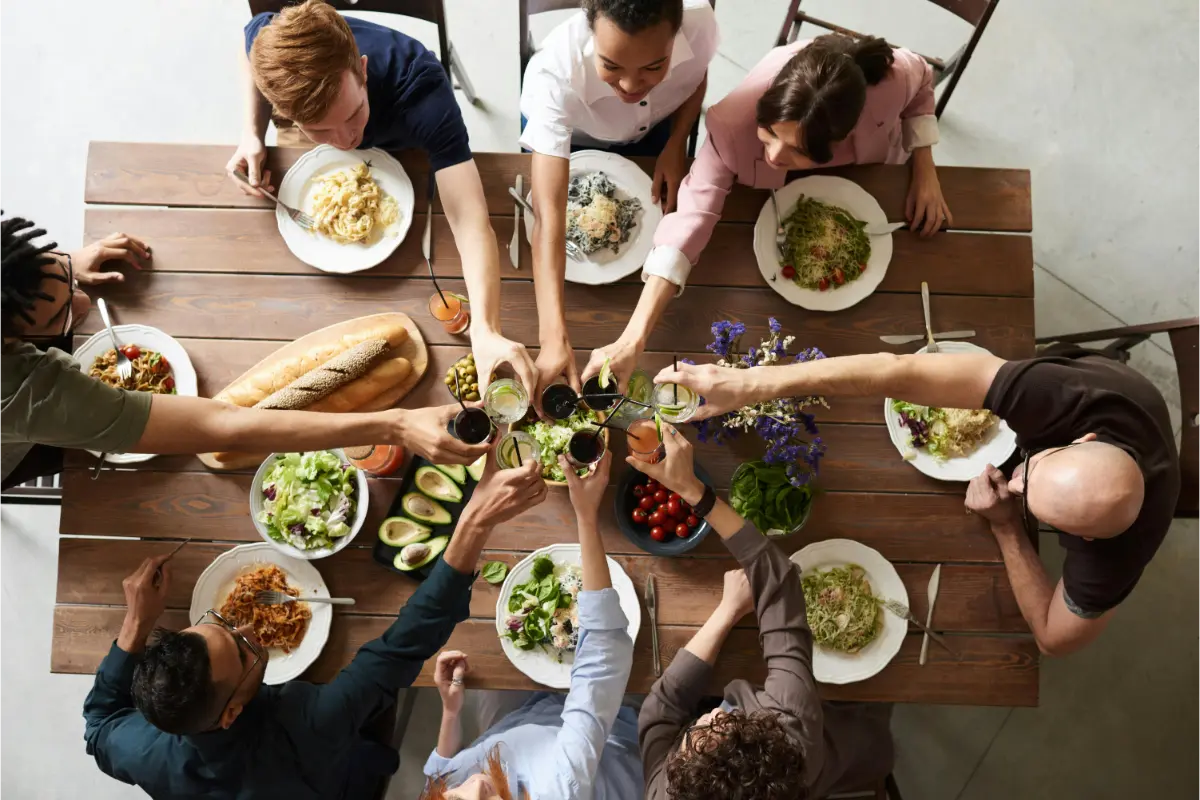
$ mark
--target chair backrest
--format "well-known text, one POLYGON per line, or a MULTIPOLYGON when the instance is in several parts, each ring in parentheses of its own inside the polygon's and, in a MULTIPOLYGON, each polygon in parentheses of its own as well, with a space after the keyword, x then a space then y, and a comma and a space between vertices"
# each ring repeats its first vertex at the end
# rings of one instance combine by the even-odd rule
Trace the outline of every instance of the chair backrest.
POLYGON ((546 12, 576 8, 581 7, 581 0, 519 0, 518 9, 520 72, 519 82, 523 82, 523 77, 529 61, 532 57, 536 50, 529 28, 529 18, 534 15, 546 12))
POLYGON ((1177 505, 1176 516, 1194 518, 1200 515, 1200 336, 1200 325, 1192 325, 1173 329, 1168 332, 1177 366, 1180 390, 1181 411, 1183 420, 1180 452, 1181 490, 1177 505))
MULTIPOLYGON (((990 7, 994 6, 999 0, 927 0, 927 1, 946 10, 977 28, 978 28, 988 15, 990 7)), ((799 26, 798 18, 801 16, 800 5, 801 0, 791 0, 775 46, 782 46, 795 40, 799 26)), ((856 37, 865 35, 827 23, 822 23, 822 26, 839 33, 856 37)))
POLYGON ((990 6, 995 0, 926 0, 957 16, 973 26, 978 26, 990 6))

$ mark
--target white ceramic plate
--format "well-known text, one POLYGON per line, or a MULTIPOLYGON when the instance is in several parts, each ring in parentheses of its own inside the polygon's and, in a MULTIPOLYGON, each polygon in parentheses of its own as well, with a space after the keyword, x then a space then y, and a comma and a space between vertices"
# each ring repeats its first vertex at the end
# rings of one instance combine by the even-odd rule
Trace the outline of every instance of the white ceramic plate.
MULTIPOLYGON (((791 303, 810 310, 833 311, 849 308, 872 294, 884 278, 892 253, 892 234, 870 237, 871 250, 866 269, 859 278, 840 287, 821 291, 803 288, 779 274, 781 266, 774 247, 776 222, 772 202, 768 199, 756 222, 754 232, 754 250, 760 271, 769 286, 791 303)), ((801 195, 844 209, 852 216, 871 225, 885 224, 889 221, 876 199, 857 184, 840 177, 817 175, 797 179, 776 192, 781 218, 785 220, 793 211, 801 195)))
MULTIPOLYGON (((330 597, 327 588, 319 572, 310 564, 282 555, 266 544, 254 543, 236 547, 218 556, 199 577, 194 587, 189 620, 194 623, 210 608, 219 611, 239 575, 263 565, 275 564, 286 573, 288 584, 300 590, 300 597, 330 597)), ((281 684, 298 677, 316 660, 328 639, 332 616, 332 607, 326 604, 309 604, 312 616, 300 645, 287 654, 276 648, 269 649, 269 658, 264 680, 267 685, 281 684)))
MULTIPOLYGON (((550 650, 539 648, 529 651, 518 650, 506 637, 501 636, 500 641, 505 655, 518 669, 535 682, 557 689, 567 689, 570 685, 570 675, 575 653, 566 653, 560 663, 550 650)), ((515 585, 529 581, 534 559, 547 555, 557 565, 580 565, 580 547, 576 544, 554 544, 535 551, 512 568, 501 587, 496 607, 496 625, 498 637, 502 632, 508 615, 507 604, 515 585)), ((628 620, 627 631, 632 641, 636 643, 641 621, 641 608, 637 593, 631 580, 619 564, 610 557, 607 559, 613 587, 619 596, 620 604, 628 620)))
POLYGON ((414 210, 414 191, 411 181, 398 161, 380 149, 342 151, 327 145, 321 145, 303 155, 285 175, 279 188, 278 197, 284 203, 311 215, 316 180, 335 172, 353 168, 365 161, 371 161, 371 174, 383 192, 395 198, 398 208, 398 220, 381 232, 374 235, 365 243, 340 244, 321 234, 304 230, 291 220, 281 208, 276 208, 277 223, 282 237, 294 255, 309 265, 327 272, 343 274, 361 271, 377 265, 387 258, 405 238, 412 221, 414 210))
MULTIPOLYGON (((350 533, 336 540, 332 547, 309 550, 301 550, 289 544, 276 541, 269 536, 265 525, 258 520, 258 515, 263 509, 262 486, 267 470, 274 461, 277 454, 271 454, 260 466, 253 479, 249 497, 251 516, 256 529, 265 543, 286 556, 307 561, 315 560, 327 557, 344 549, 358 534, 364 525, 369 505, 369 490, 366 475, 361 469, 356 470, 355 511, 350 533)), ((349 462, 342 449, 330 449, 345 463, 349 462)))
MULTIPOLYGON (((895 568, 876 550, 853 540, 833 539, 810 544, 792 555, 790 559, 800 567, 802 577, 815 570, 856 564, 864 569, 873 593, 878 597, 897 601, 909 606, 907 591, 895 568)), ((898 652, 908 632, 908 623, 882 607, 883 629, 876 639, 856 653, 848 654, 818 646, 814 647, 813 669, 815 678, 818 682, 830 684, 845 684, 867 679, 881 671, 898 652)))
MULTIPOLYGON (((176 339, 154 327, 138 324, 113 325, 118 339, 122 345, 136 345, 142 349, 160 352, 170 363, 178 395, 197 396, 197 379, 195 370, 184 348, 176 339)), ((86 375, 94 361, 112 348, 111 340, 106 330, 95 334, 74 351, 74 357, 86 375)), ((156 454, 124 454, 110 453, 106 455, 106 462, 125 465, 144 462, 154 458, 156 454)), ((90 451, 94 456, 99 457, 98 451, 90 451)))
MULTIPOLYGON (((643 208, 635 217, 637 223, 630 233, 629 241, 620 246, 618 254, 606 248, 597 251, 579 262, 567 257, 565 279, 570 282, 591 285, 600 285, 612 283, 641 269, 653 245, 654 232, 663 215, 661 209, 651 200, 652 178, 633 162, 621 156, 597 150, 585 150, 571 154, 569 172, 571 178, 599 171, 605 172, 617 186, 617 199, 639 198, 643 208)), ((524 213, 527 238, 532 246, 533 222, 530 214, 524 213)), ((532 203, 532 193, 528 193, 527 200, 532 203)))
MULTIPOLYGON (((970 455, 939 460, 922 448, 911 448, 911 433, 901 422, 899 414, 892 409, 892 398, 886 398, 884 405, 884 417, 891 440, 903 459, 904 453, 911 450, 915 452, 915 456, 909 463, 921 472, 933 478, 946 481, 969 481, 981 474, 988 463, 998 467, 1009 459, 1017 448, 1015 432, 1002 419, 989 433, 982 443, 970 455)), ((967 342, 938 342, 940 352, 951 353, 989 353, 986 349, 967 342)), ((923 347, 917 353, 925 353, 927 348, 923 347)))

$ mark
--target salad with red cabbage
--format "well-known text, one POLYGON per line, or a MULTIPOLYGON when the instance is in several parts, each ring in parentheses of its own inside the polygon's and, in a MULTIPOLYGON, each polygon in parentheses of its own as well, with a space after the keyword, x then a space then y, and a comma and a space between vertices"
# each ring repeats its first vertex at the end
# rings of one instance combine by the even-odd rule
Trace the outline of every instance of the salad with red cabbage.
POLYGON ((263 508, 257 517, 273 540, 304 550, 314 550, 332 546, 336 539, 350 534, 356 506, 356 470, 330 451, 278 454, 266 473, 262 482, 263 508))

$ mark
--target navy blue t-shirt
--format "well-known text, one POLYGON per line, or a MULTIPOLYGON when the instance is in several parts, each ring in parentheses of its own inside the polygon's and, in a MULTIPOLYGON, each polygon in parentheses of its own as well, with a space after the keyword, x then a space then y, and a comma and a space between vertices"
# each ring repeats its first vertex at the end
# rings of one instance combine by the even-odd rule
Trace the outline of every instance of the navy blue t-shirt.
MULTIPOLYGON (((451 85, 438 59, 418 41, 390 28, 351 17, 345 17, 361 54, 367 56, 367 85, 369 116, 360 148, 376 147, 390 151, 417 148, 427 150, 434 172, 472 159, 467 131, 451 85)), ((253 17, 244 29, 247 55, 258 34, 277 14, 266 12, 253 17)))

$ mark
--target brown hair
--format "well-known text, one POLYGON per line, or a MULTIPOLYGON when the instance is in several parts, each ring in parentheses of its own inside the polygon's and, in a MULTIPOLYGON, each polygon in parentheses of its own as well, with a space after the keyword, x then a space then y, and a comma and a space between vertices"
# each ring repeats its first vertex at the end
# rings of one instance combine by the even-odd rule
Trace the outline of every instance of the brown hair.
POLYGON ((686 744, 671 755, 666 763, 667 795, 674 800, 710 800, 715 797, 733 800, 807 800, 809 793, 804 781, 805 764, 803 754, 797 746, 789 740, 776 712, 764 709, 750 714, 737 710, 716 716, 708 727, 684 733, 686 744))
MULTIPOLYGON (((486 759, 486 766, 483 771, 496 789, 499 796, 503 800, 527 800, 528 795, 522 790, 519 797, 513 794, 510 788, 508 778, 504 772, 499 753, 499 745, 495 745, 488 753, 486 759)), ((446 792, 452 788, 447 785, 447 780, 443 777, 428 779, 420 800, 445 800, 446 792)))
POLYGON ((879 83, 888 73, 894 61, 893 48, 883 39, 875 37, 856 39, 838 34, 828 34, 815 39, 787 62, 757 104, 757 125, 767 128, 784 121, 799 122, 802 140, 799 144, 808 157, 819 164, 831 160, 833 144, 846 138, 854 128, 865 104, 867 86, 879 83))
POLYGON ((251 47, 249 58, 253 76, 258 89, 271 104, 276 114, 301 125, 316 123, 325 117, 334 103, 340 90, 343 70, 349 70, 360 79, 360 56, 354 36, 344 18, 331 6, 321 0, 307 0, 303 4, 285 8, 268 24, 263 27, 251 47))

